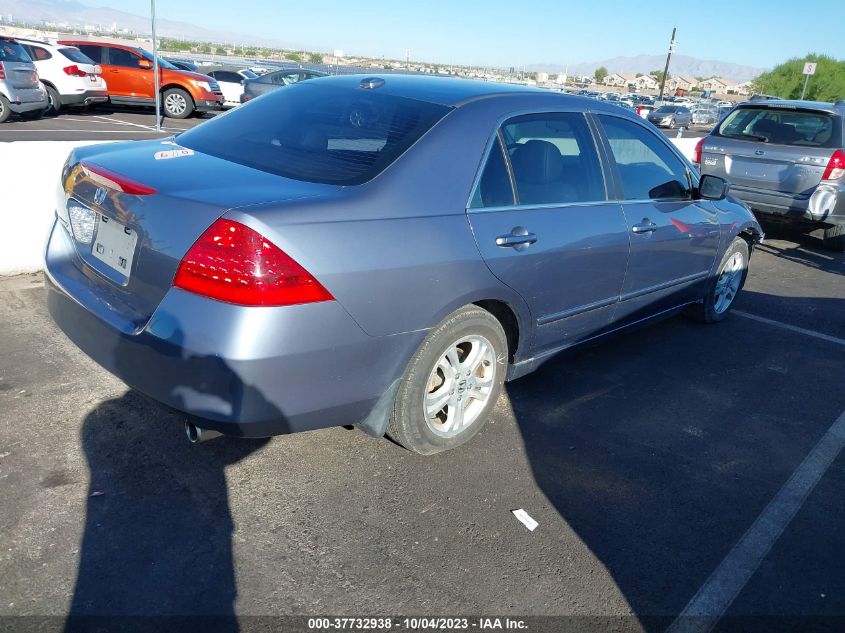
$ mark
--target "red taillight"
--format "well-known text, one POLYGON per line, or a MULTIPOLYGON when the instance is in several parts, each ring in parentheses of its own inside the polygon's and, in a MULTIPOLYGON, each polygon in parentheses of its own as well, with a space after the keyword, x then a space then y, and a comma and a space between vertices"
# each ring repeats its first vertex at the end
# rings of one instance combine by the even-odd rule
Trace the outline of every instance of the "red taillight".
POLYGON ((841 149, 837 149, 831 157, 823 174, 822 180, 834 180, 841 179, 845 174, 845 150, 841 149))
POLYGON ((4 66, 3 62, 0 62, 0 80, 4 80, 6 79, 6 75, 4 66))
POLYGON ((89 74, 82 70, 76 65, 69 65, 71 66, 64 67, 63 70, 66 74, 70 76, 81 77, 85 77, 89 74))
POLYGON ((698 165, 700 165, 702 161, 702 155, 703 147, 706 137, 702 137, 696 144, 694 151, 694 157, 693 162, 698 165))
POLYGON ((642 105, 639 105, 636 110, 637 115, 641 115, 644 108, 642 105))
POLYGON ((102 167, 85 162, 81 162, 80 166, 88 177, 99 185, 120 191, 127 194, 142 195, 148 195, 156 193, 155 189, 102 167))
POLYGON ((334 300, 332 295, 307 271, 280 249, 251 228, 229 219, 219 219, 196 241, 181 261, 173 283, 176 287, 220 301, 247 306, 281 306, 334 300))

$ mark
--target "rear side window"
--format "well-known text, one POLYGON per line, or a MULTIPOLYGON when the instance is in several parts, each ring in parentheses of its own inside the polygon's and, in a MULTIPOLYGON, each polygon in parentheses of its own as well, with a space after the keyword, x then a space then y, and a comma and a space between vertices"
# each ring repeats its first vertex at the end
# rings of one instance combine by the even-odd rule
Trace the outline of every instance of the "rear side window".
POLYGON ((60 48, 59 51, 62 55, 71 61, 80 64, 95 64, 95 62, 77 48, 66 47, 68 48, 60 48))
POLYGON ((283 90, 277 90, 262 98, 179 135, 181 145, 210 155, 281 176, 304 181, 343 185, 361 184, 373 178, 384 170, 451 109, 445 106, 373 91, 325 86, 318 81, 301 83, 283 90))
POLYGON ((86 45, 82 44, 77 47, 84 55, 95 63, 99 64, 104 63, 102 57, 103 47, 98 46, 94 45, 86 45))
POLYGON ((826 112, 778 108, 763 108, 745 107, 735 109, 720 125, 717 132, 718 136, 783 145, 830 148, 842 146, 842 125, 840 119, 826 112))
POLYGON ((39 61, 48 60, 52 58, 52 56, 50 52, 44 48, 32 45, 22 45, 33 61, 39 61))
POLYGON ((609 143, 614 161, 622 184, 624 199, 629 200, 670 199, 685 199, 691 197, 690 185, 685 164, 670 150, 662 140, 641 125, 619 118, 599 115, 609 143))
POLYGON ((300 80, 300 73, 298 72, 281 72, 268 74, 261 80, 263 81, 277 85, 288 85, 296 83, 300 80))
POLYGON ((500 136, 497 135, 488 157, 469 207, 474 208, 512 206, 515 202, 509 174, 504 155, 504 151, 500 136))
POLYGON ((24 62, 29 63, 32 61, 30 57, 21 45, 16 42, 5 40, 0 40, 0 61, 5 62, 24 62))
POLYGON ((605 194, 600 165, 592 136, 583 115, 575 113, 551 113, 522 116, 506 122, 502 127, 502 137, 509 154, 519 205, 589 202, 604 200, 605 194))

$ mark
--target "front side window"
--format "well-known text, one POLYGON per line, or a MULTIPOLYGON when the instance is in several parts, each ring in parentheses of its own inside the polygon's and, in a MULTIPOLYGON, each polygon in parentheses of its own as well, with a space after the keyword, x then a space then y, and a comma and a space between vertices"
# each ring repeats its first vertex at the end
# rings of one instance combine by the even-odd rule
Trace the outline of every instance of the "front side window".
POLYGON ((278 85, 288 85, 296 83, 300 80, 300 72, 287 72, 279 72, 266 75, 266 81, 278 85))
POLYGON ((109 64, 116 66, 132 68, 138 68, 139 56, 131 52, 124 49, 112 48, 109 52, 109 64))
POLYGON ((599 115, 608 140, 623 190, 623 198, 627 200, 672 199, 687 199, 691 197, 690 184, 688 179, 686 166, 661 139, 644 127, 636 123, 615 117, 599 115))
POLYGON ((606 198, 602 173, 593 138, 585 119, 580 113, 550 113, 521 116, 507 122, 502 126, 501 134, 509 155, 516 191, 518 204, 525 205, 589 202, 601 201, 606 198))
POLYGON ((277 90, 243 108, 238 108, 179 135, 179 143, 188 148, 253 168, 293 179, 327 184, 354 185, 368 181, 385 169, 451 110, 447 106, 375 92, 322 85, 318 82, 304 82, 283 90, 277 90))

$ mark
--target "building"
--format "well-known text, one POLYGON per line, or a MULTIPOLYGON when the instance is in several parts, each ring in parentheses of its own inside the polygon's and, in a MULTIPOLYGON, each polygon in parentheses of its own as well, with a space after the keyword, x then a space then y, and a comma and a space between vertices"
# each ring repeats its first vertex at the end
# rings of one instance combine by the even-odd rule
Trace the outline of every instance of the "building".
POLYGON ((669 91, 673 92, 680 88, 685 91, 689 91, 700 86, 695 78, 679 75, 672 76, 670 75, 666 82, 666 87, 669 91))
POLYGON ((637 90, 656 90, 659 88, 659 84, 653 77, 646 75, 641 75, 635 78, 634 82, 633 82, 637 90))
POLYGON ((630 84, 634 84, 637 78, 635 74, 613 73, 604 78, 603 84, 607 86, 616 87, 622 87, 627 88, 630 84))
POLYGON ((747 96, 753 93, 754 91, 753 81, 747 81, 733 86, 729 88, 727 92, 730 94, 734 94, 742 96, 747 96))
POLYGON ((709 90, 717 93, 726 94, 733 85, 731 82, 725 79, 717 77, 712 77, 699 83, 697 87, 702 91, 709 90))

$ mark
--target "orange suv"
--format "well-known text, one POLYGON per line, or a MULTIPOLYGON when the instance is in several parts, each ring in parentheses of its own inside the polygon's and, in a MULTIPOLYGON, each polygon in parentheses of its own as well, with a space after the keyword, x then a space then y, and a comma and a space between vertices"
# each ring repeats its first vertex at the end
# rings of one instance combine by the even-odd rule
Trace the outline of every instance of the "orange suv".
MULTIPOLYGON (((155 105, 155 92, 152 54, 142 49, 109 43, 84 41, 64 40, 60 44, 74 46, 102 67, 102 75, 106 82, 111 103, 125 105, 155 105)), ((223 96, 219 86, 215 80, 205 75, 180 70, 159 57, 161 102, 164 114, 168 117, 180 119, 187 118, 195 111, 202 112, 222 109, 223 96)))

